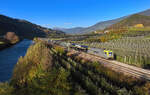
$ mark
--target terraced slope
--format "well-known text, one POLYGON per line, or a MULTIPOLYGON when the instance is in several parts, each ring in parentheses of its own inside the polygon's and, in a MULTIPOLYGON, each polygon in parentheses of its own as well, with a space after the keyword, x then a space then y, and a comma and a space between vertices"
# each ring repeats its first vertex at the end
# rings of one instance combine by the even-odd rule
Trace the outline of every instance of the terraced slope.
POLYGON ((106 29, 117 29, 125 27, 132 27, 136 25, 137 24, 143 24, 145 28, 146 27, 150 26, 150 16, 147 16, 136 14, 133 15, 125 19, 120 21, 120 22, 117 23, 112 25, 113 26, 111 26, 106 29))

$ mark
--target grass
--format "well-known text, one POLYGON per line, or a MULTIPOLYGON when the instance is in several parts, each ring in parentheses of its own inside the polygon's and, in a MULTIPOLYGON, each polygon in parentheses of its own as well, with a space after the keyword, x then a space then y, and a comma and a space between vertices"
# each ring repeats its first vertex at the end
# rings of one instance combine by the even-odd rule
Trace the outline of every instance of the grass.
POLYGON ((14 90, 12 86, 8 85, 10 84, 6 82, 7 83, 0 83, 0 95, 12 95, 12 91, 14 90))
POLYGON ((132 32, 133 31, 142 31, 140 32, 149 31, 150 33, 150 27, 146 27, 140 28, 132 27, 127 30, 132 32))
POLYGON ((99 42, 105 42, 116 39, 119 39, 123 37, 132 37, 141 36, 145 36, 150 35, 150 27, 138 28, 132 27, 128 27, 130 28, 116 29, 110 30, 110 32, 105 34, 101 36, 100 36, 99 40, 100 38, 99 42))
POLYGON ((5 42, 0 42, 0 46, 1 45, 5 44, 5 42))
POLYGON ((145 39, 150 39, 150 35, 146 36, 145 35, 145 39))

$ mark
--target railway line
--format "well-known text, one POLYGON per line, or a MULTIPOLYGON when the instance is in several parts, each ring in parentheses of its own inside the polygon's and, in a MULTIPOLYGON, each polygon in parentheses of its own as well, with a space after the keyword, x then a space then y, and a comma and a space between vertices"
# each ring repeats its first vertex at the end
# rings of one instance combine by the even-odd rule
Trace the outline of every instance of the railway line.
POLYGON ((142 79, 149 80, 150 82, 150 70, 143 69, 138 67, 133 66, 123 63, 113 60, 111 60, 105 59, 99 56, 95 55, 80 51, 77 51, 73 49, 69 50, 68 52, 73 55, 76 54, 78 54, 75 56, 78 56, 84 59, 89 60, 94 62, 95 61, 99 62, 99 63, 104 65, 104 66, 109 68, 119 73, 122 73, 126 75, 142 79))
POLYGON ((117 72, 122 73, 126 75, 142 79, 149 80, 150 82, 150 70, 148 70, 137 67, 126 64, 112 60, 108 60, 100 57, 99 56, 95 56, 95 55, 79 51, 76 51, 74 52, 79 54, 77 56, 81 57, 81 58, 93 61, 96 61, 104 65, 104 66, 109 68, 117 72))

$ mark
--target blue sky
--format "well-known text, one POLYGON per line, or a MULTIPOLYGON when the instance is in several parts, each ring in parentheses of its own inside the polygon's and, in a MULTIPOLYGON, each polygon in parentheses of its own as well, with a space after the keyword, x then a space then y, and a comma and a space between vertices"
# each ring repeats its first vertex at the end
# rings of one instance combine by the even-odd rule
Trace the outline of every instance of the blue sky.
POLYGON ((79 27, 79 26, 84 27, 90 26, 100 21, 110 20, 130 14, 142 11, 150 8, 150 0, 1 0, 0 7, 0 14, 3 14, 12 17, 22 19, 24 19, 43 26, 52 27, 65 27, 63 28, 79 27))

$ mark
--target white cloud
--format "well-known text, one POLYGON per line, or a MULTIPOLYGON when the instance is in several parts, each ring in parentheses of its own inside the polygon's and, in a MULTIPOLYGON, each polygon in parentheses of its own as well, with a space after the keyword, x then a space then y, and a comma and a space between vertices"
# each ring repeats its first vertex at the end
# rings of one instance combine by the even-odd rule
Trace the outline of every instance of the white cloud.
POLYGON ((64 23, 64 25, 71 25, 73 24, 69 22, 65 22, 67 23, 64 23))
POLYGON ((51 24, 44 24, 41 26, 47 27, 51 27, 51 24))

